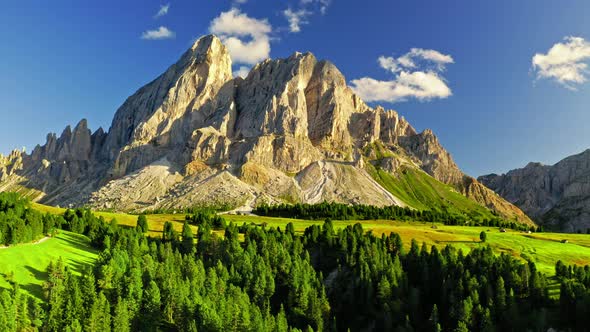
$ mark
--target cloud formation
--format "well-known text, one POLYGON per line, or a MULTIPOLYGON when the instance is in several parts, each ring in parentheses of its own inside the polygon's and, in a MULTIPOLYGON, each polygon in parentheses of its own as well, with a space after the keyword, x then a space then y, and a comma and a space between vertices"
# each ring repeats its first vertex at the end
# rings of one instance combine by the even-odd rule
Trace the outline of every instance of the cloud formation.
POLYGON ((451 64, 455 62, 450 55, 446 55, 434 50, 428 49, 412 48, 409 52, 398 58, 381 56, 378 59, 380 66, 385 69, 394 73, 402 72, 403 70, 414 69, 421 65, 424 66, 435 66, 435 70, 440 71, 444 71, 447 64, 451 64))
POLYGON ((442 74, 446 69, 446 65, 454 63, 453 57, 443 54, 435 50, 412 48, 409 52, 397 58, 381 56, 377 59, 380 67, 396 75, 393 80, 383 81, 368 77, 352 80, 351 87, 361 98, 368 102, 378 101, 393 102, 405 101, 412 98, 422 101, 426 101, 437 98, 447 98, 453 94, 442 74))
POLYGON ((587 82, 588 66, 587 62, 590 60, 590 43, 581 37, 571 37, 564 37, 564 41, 553 45, 546 54, 538 53, 533 56, 532 61, 533 71, 535 71, 538 79, 552 79, 556 81, 561 85, 569 89, 576 90, 577 85, 587 82))
POLYGON ((331 3, 331 0, 300 0, 297 6, 295 6, 299 9, 294 9, 290 6, 286 9, 282 11, 283 15, 288 22, 289 26, 288 30, 292 33, 297 33, 301 31, 301 26, 305 24, 309 24, 308 18, 313 15, 319 11, 323 16, 325 14, 328 8, 331 3))
POLYGON ((175 33, 164 26, 160 26, 158 29, 152 30, 148 30, 142 33, 141 39, 149 40, 153 40, 170 39, 175 37, 175 33))
POLYGON ((249 73, 251 69, 250 67, 246 66, 240 66, 238 69, 233 72, 233 76, 235 77, 239 77, 246 78, 249 73))
POLYGON ((301 31, 301 25, 310 23, 305 18, 311 14, 311 12, 304 9, 302 9, 295 11, 289 8, 285 10, 284 9, 283 14, 289 23, 289 29, 291 33, 296 33, 301 31))
POLYGON ((165 5, 161 5, 159 10, 157 14, 153 17, 155 18, 158 18, 167 15, 170 7, 170 5, 169 3, 165 5))
POLYGON ((233 8, 226 12, 223 12, 211 22, 209 29, 210 32, 217 35, 227 47, 234 62, 253 65, 269 57, 270 53, 270 34, 272 31, 272 27, 266 19, 255 19, 242 12, 237 8, 233 8))

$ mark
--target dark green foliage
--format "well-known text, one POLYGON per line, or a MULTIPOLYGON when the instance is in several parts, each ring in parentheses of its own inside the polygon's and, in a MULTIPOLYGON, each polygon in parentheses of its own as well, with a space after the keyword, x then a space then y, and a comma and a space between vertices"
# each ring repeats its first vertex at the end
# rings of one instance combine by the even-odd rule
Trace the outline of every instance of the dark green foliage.
POLYGON ((138 216, 137 226, 139 231, 143 233, 145 233, 149 231, 149 228, 147 218, 144 214, 138 216))
POLYGON ((185 216, 185 220, 191 224, 198 226, 207 225, 207 227, 211 227, 215 229, 226 229, 227 223, 224 218, 220 216, 209 211, 197 211, 193 214, 185 216))
POLYGON ((525 263, 505 254, 495 255, 489 247, 474 249, 468 255, 450 246, 442 248, 421 246, 413 240, 409 252, 403 252, 401 238, 395 233, 378 237, 365 233, 360 223, 336 231, 330 218, 321 226, 308 227, 302 236, 296 236, 292 224, 283 231, 268 227, 226 225, 223 238, 212 232, 214 224, 224 226, 210 214, 188 216, 181 235, 176 233, 171 224, 166 224, 162 238, 147 238, 140 227, 129 229, 106 223, 83 209, 64 213, 63 227, 80 231, 90 237, 96 247, 102 249, 95 267, 79 277, 73 275, 59 259, 47 268, 48 280, 44 286, 46 302, 41 307, 20 293, 16 284, 13 290, 0 290, 0 331, 25 331, 37 329, 44 331, 226 331, 359 331, 546 331, 550 326, 565 330, 583 330, 589 326, 590 290, 590 267, 566 266, 558 261, 555 272, 561 283, 561 297, 557 302, 548 296, 546 279, 531 262, 525 263), (188 223, 198 223, 196 246, 188 223), (243 241, 239 241, 238 232, 243 233, 243 241))
POLYGON ((41 238, 45 235, 51 233, 54 228, 60 228, 64 220, 49 214, 44 215, 37 211, 30 208, 30 203, 27 199, 21 198, 18 194, 12 193, 0 193, 0 245, 11 245, 30 242, 41 238))
POLYGON ((580 331, 587 330, 590 325, 590 266, 566 266, 559 260, 556 265, 556 275, 560 281, 560 315, 562 326, 568 326, 580 331))
POLYGON ((482 231, 479 236, 479 237, 481 241, 482 242, 486 242, 487 236, 486 232, 484 231, 482 231))
POLYGON ((182 251, 187 254, 192 252, 194 247, 194 238, 193 233, 187 221, 183 224, 182 237, 182 251))
POLYGON ((323 202, 318 204, 283 204, 271 206, 264 204, 257 207, 252 213, 263 216, 290 218, 313 220, 320 220, 328 218, 335 220, 375 220, 379 219, 390 220, 399 220, 404 221, 408 220, 430 222, 439 222, 448 225, 475 226, 487 226, 509 228, 517 230, 527 230, 536 231, 536 228, 510 221, 504 220, 498 217, 479 219, 476 220, 465 214, 454 213, 444 210, 417 210, 406 207, 393 206, 379 207, 367 205, 353 205, 323 202))
POLYGON ((173 223, 171 222, 165 222, 163 229, 163 233, 162 237, 163 241, 175 241, 178 239, 178 235, 176 231, 174 230, 173 223))

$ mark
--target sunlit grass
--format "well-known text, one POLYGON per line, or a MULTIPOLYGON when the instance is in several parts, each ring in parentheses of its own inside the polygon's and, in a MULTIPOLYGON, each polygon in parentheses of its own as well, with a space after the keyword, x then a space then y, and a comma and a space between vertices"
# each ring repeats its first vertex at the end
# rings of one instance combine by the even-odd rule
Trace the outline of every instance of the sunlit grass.
POLYGON ((46 270, 50 262, 56 262, 61 257, 65 265, 75 274, 79 274, 89 267, 93 265, 97 257, 97 251, 90 246, 89 239, 82 235, 64 231, 60 231, 57 235, 41 243, 34 244, 22 244, 3 249, 0 249, 0 287, 6 288, 11 287, 7 279, 11 275, 11 279, 19 284, 22 290, 42 300, 43 287, 43 283, 47 278, 46 270))
MULTIPOLYGON (((466 252, 474 248, 484 245, 489 245, 498 254, 503 252, 518 258, 532 260, 539 270, 550 275, 554 275, 554 267, 557 260, 561 260, 566 264, 572 264, 585 265, 590 264, 590 235, 583 234, 539 233, 528 234, 517 231, 509 230, 505 233, 501 233, 497 228, 487 227, 448 226, 436 223, 436 228, 432 228, 433 223, 380 220, 358 221, 334 221, 335 229, 342 228, 360 222, 366 231, 371 231, 378 236, 395 232, 400 235, 405 246, 409 248, 413 238, 421 244, 425 243, 429 246, 436 245, 440 247, 452 245, 466 252), (480 242, 479 235, 482 230, 488 232, 486 244, 480 242), (561 243, 563 239, 568 239, 568 243, 561 243)), ((302 233, 308 226, 324 224, 322 220, 317 221, 240 215, 223 215, 225 219, 238 225, 245 223, 284 229, 289 222, 293 223, 296 232, 302 233)), ((181 232, 185 214, 156 214, 147 216, 149 227, 149 236, 160 237, 165 222, 169 221, 174 223, 175 230, 181 232)), ((117 219, 119 225, 135 227, 137 222, 137 216, 122 213, 100 212, 95 212, 96 215, 101 216, 106 220, 117 219)), ((56 208, 35 204, 34 208, 51 213, 63 213, 63 209, 56 208)), ((190 226, 196 234, 198 227, 190 226)), ((223 231, 217 234, 223 236, 223 231)))

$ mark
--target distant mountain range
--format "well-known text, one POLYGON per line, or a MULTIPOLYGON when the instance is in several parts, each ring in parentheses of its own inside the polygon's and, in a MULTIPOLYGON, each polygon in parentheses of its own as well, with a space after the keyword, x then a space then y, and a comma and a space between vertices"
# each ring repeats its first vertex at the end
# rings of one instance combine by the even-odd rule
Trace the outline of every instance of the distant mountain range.
POLYGON ((544 165, 540 163, 530 163, 524 168, 512 170, 502 175, 493 174, 479 177, 480 181, 506 199, 519 207, 540 224, 556 230, 572 232, 579 231, 586 232, 590 227, 590 149, 579 154, 568 157, 552 166, 544 165))
POLYGON ((88 206, 101 209, 134 210, 187 207, 197 205, 222 205, 247 210, 260 203, 335 201, 339 202, 406 206, 419 209, 434 208, 466 213, 483 218, 499 215, 507 219, 530 224, 531 220, 519 209, 461 171, 430 129, 419 133, 395 111, 369 107, 347 86, 345 78, 331 62, 318 60, 310 53, 296 53, 285 59, 266 60, 254 67, 245 79, 232 77, 230 54, 217 37, 209 35, 201 38, 164 73, 129 97, 117 111, 107 133, 102 128, 91 134, 84 119, 73 129, 67 127, 60 136, 49 134, 45 145, 37 147, 29 154, 18 151, 0 159, 0 190, 19 191, 40 202, 63 206, 88 206))

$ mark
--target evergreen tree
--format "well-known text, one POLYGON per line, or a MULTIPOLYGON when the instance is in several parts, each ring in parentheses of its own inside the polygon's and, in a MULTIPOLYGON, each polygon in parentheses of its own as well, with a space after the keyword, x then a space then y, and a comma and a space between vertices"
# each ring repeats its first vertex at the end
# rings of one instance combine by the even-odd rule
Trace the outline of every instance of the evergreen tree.
POLYGON ((182 235, 182 244, 183 252, 188 254, 192 252, 194 247, 194 242, 193 233, 187 221, 185 221, 183 226, 182 235))
POLYGON ((137 228, 143 233, 145 233, 149 231, 149 228, 147 218, 144 214, 138 216, 137 224, 137 228))
POLYGON ((115 311, 113 319, 113 332, 131 332, 131 322, 128 310, 127 302, 119 297, 117 303, 115 307, 115 311))
POLYGON ((482 231, 479 236, 479 237, 481 241, 482 242, 486 242, 487 236, 486 232, 484 231, 482 231))

